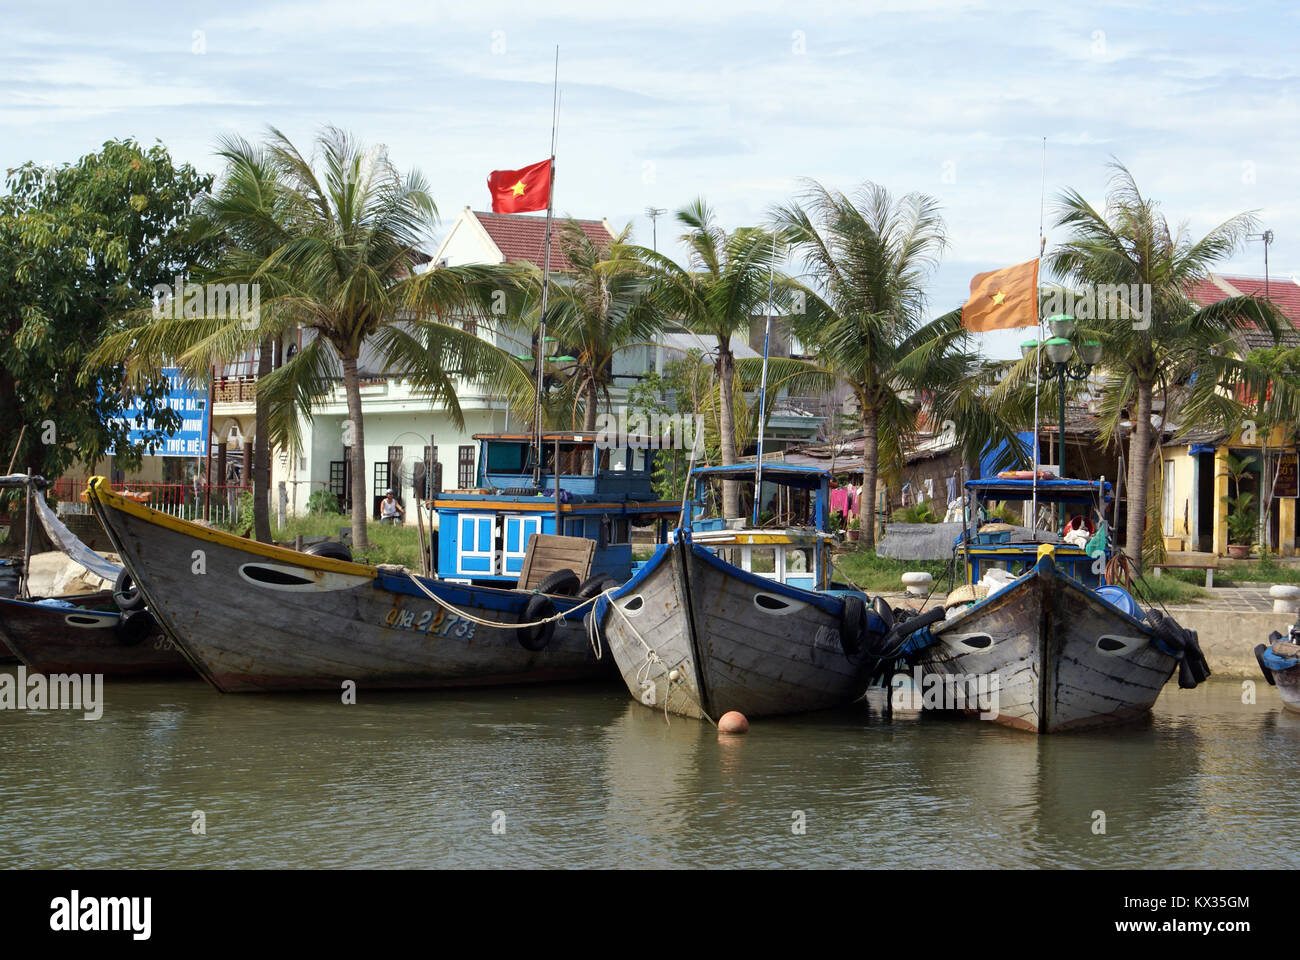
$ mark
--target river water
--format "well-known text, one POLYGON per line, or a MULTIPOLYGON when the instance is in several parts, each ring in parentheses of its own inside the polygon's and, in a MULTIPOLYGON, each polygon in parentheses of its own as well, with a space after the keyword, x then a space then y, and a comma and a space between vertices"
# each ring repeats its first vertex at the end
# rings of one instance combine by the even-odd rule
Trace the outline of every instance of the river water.
POLYGON ((1284 713, 1274 691, 1259 684, 1259 704, 1243 705, 1240 681, 1215 680, 1192 692, 1167 687, 1150 722, 1104 732, 1035 737, 984 722, 907 714, 888 721, 864 709, 755 722, 748 737, 721 737, 707 724, 663 715, 633 702, 613 684, 361 696, 355 706, 321 695, 220 695, 199 682, 137 684, 107 681, 103 718, 91 722, 72 712, 0 711, 0 867, 13 867, 904 867, 1298 867, 1300 857, 1291 835, 1300 816, 1300 715, 1284 713))

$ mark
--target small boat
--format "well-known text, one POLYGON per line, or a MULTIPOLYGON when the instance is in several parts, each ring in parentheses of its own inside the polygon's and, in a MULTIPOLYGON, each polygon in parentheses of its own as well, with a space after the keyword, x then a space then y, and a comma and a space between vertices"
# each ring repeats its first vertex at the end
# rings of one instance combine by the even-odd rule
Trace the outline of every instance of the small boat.
POLYGON ((108 676, 134 679, 193 676, 192 669, 146 608, 123 612, 116 605, 110 590, 97 593, 37 599, 0 598, 0 634, 22 663, 40 673, 96 673, 108 676))
POLYGON ((87 498, 149 606, 198 673, 221 692, 253 692, 361 688, 430 688, 584 679, 603 670, 578 612, 566 615, 582 602, 573 597, 456 583, 256 542, 160 512, 114 492, 103 477, 89 481, 87 498))
MULTIPOLYGON (((1190 689, 1210 675, 1196 636, 1157 608, 1143 611, 1124 587, 1106 584, 1104 571, 1109 553, 1104 531, 1059 542, 1043 542, 1041 532, 1020 537, 1004 523, 972 533, 968 524, 956 544, 966 558, 967 586, 941 620, 907 636, 901 651, 931 687, 957 693, 938 705, 1039 734, 1101 726, 1145 717, 1169 678, 1178 670, 1180 686, 1190 689)), ((1066 479, 988 478, 965 484, 976 502, 1027 500, 1049 503, 1087 504, 1090 511, 1106 499, 1110 484, 1066 479)), ((1089 514, 1078 514, 1071 522, 1086 530, 1089 514)))
POLYGON ((710 485, 719 481, 756 482, 754 465, 694 469, 695 496, 685 507, 691 525, 678 529, 626 583, 599 599, 589 617, 597 624, 634 700, 679 716, 716 719, 736 710, 748 718, 820 710, 851 702, 863 692, 873 660, 868 649, 887 631, 882 619, 869 608, 866 594, 831 583, 831 535, 826 528, 830 474, 814 468, 777 464, 763 466, 762 483, 780 489, 778 513, 802 522, 789 526, 748 525, 708 515, 710 485))
POLYGON ((1300 618, 1296 623, 1290 627, 1288 636, 1284 637, 1280 632, 1274 631, 1270 634, 1268 643, 1256 646, 1255 653, 1262 673, 1268 684, 1276 687, 1285 708, 1300 713, 1300 618))
MULTIPOLYGON (((24 592, 6 590, 0 597, 0 636, 19 662, 40 673, 96 673, 114 677, 151 678, 192 675, 192 670, 165 634, 118 566, 91 552, 58 518, 44 500, 45 478, 31 474, 14 474, 0 478, 0 487, 23 489, 29 517, 38 518, 52 544, 99 579, 114 581, 115 589, 49 597, 28 596, 26 576, 19 578, 24 592)), ((26 574, 31 558, 30 524, 18 570, 26 574)))

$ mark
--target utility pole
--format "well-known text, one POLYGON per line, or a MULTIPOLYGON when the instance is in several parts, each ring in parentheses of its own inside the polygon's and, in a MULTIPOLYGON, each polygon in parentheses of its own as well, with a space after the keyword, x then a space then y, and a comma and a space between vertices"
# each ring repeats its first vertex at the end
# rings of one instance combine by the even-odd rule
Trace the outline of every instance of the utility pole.
POLYGON ((646 215, 652 220, 652 248, 657 254, 657 218, 667 212, 666 208, 659 208, 652 206, 646 207, 646 215))

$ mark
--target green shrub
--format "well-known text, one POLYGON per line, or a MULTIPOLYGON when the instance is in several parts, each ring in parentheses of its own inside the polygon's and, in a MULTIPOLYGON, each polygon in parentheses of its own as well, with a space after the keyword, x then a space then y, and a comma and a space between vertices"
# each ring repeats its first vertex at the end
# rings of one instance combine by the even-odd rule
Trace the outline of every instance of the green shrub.
POLYGON ((343 514, 339 508, 337 496, 329 490, 319 489, 311 493, 306 505, 308 514, 316 515, 343 514))
POLYGON ((920 503, 898 509, 890 517, 893 522, 919 523, 939 523, 941 518, 936 515, 930 502, 920 503))

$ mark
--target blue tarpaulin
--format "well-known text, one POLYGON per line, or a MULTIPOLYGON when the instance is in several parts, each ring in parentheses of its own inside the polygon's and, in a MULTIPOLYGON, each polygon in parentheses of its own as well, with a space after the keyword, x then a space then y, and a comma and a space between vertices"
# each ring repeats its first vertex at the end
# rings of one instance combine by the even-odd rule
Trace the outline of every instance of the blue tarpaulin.
POLYGON ((1097 499, 1103 487, 1108 501, 1111 484, 1073 479, 1012 479, 1005 479, 994 476, 968 481, 964 486, 975 491, 980 500, 1031 500, 1034 496, 1035 484, 1037 489, 1037 499, 1041 502, 1082 502, 1097 499))
POLYGON ((1272 651, 1271 647, 1266 647, 1261 653, 1261 659, 1263 663, 1269 670, 1276 671, 1280 671, 1294 668, 1300 664, 1300 658, 1294 657, 1283 657, 1276 654, 1272 651))
POLYGON ((1032 431, 1025 431, 1017 434, 1020 444, 1020 450, 1013 450, 1007 440, 996 446, 986 449, 980 459, 980 476, 994 476, 1000 471, 1029 465, 1032 459, 1034 435, 1032 431))

